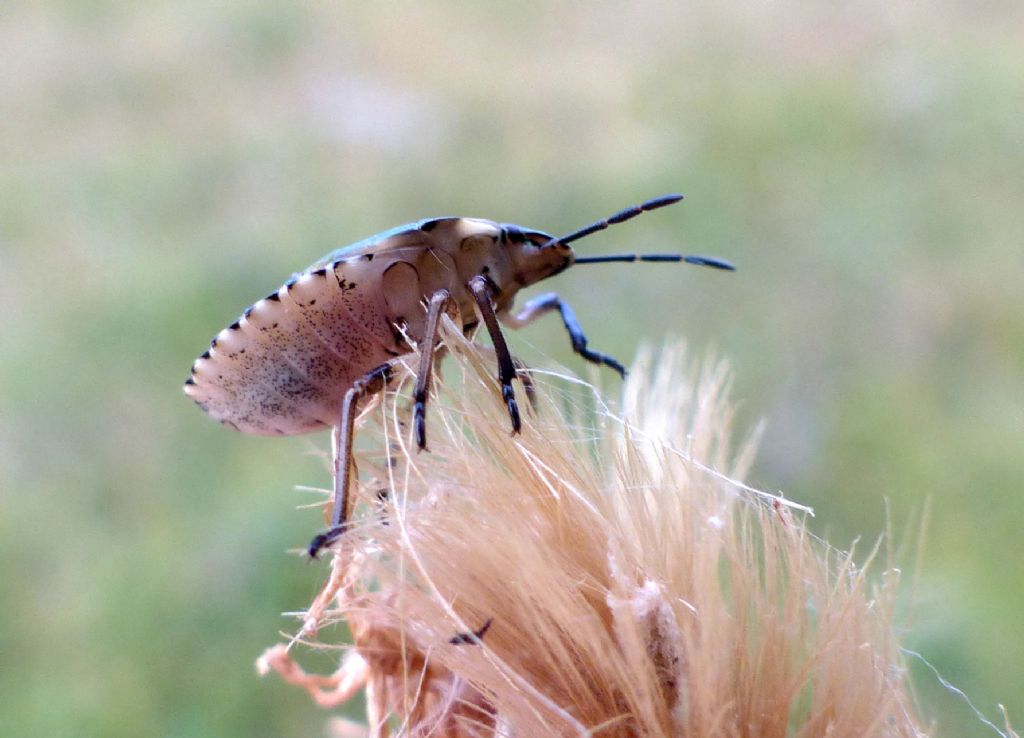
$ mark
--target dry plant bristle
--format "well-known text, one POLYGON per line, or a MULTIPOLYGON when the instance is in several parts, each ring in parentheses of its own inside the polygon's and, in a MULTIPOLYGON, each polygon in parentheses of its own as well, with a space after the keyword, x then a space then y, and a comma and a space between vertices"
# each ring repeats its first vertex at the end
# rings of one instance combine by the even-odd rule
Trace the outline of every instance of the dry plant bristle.
POLYGON ((404 386, 364 420, 363 437, 378 432, 377 448, 391 448, 396 464, 380 464, 382 478, 368 482, 369 459, 360 456, 363 479, 359 522, 335 551, 333 580, 307 618, 306 635, 322 620, 347 620, 355 641, 337 674, 317 678, 300 671, 284 646, 269 650, 261 663, 311 691, 323 705, 339 704, 366 688, 370 736, 857 736, 921 736, 891 620, 897 576, 890 573, 875 587, 850 556, 838 554, 807 533, 800 506, 753 493, 739 482, 752 453, 748 446, 733 454, 725 371, 719 366, 696 372, 687 366, 681 345, 640 361, 626 381, 620 419, 603 408, 596 392, 581 382, 536 375, 538 411, 525 413, 522 435, 510 437, 508 417, 496 388, 492 359, 447 327, 445 341, 454 357, 428 411, 429 454, 410 447, 404 386))

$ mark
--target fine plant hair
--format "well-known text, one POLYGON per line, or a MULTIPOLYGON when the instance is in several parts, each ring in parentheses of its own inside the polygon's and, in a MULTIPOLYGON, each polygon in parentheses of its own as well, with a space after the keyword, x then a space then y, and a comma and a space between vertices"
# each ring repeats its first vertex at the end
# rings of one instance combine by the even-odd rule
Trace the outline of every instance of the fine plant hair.
POLYGON ((680 343, 641 357, 625 380, 620 407, 613 413, 590 385, 570 377, 531 372, 535 408, 525 405, 522 434, 510 437, 490 353, 469 342, 449 322, 444 331, 446 370, 428 410, 429 453, 417 453, 409 432, 408 388, 404 382, 363 414, 361 435, 373 439, 358 456, 361 482, 356 520, 332 551, 329 579, 292 641, 267 650, 259 665, 306 689, 324 707, 338 706, 365 691, 368 726, 336 719, 331 728, 339 736, 777 736, 925 736, 914 706, 892 620, 899 578, 895 568, 869 577, 868 565, 812 536, 805 526, 806 508, 740 483, 753 455, 753 442, 733 449, 727 373, 721 364, 691 365, 680 343), (308 675, 293 658, 296 644, 311 643, 325 624, 346 621, 354 645, 344 645, 339 671, 327 676, 308 675))

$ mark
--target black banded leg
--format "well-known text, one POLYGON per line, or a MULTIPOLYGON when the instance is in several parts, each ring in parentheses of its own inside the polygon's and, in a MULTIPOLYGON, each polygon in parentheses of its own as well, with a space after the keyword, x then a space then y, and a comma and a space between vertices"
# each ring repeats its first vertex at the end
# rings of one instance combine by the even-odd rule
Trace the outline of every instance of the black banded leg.
POLYGON ((520 312, 513 316, 504 316, 503 320, 509 327, 518 328, 525 326, 545 314, 556 310, 560 312, 563 323, 570 337, 573 350, 592 363, 605 365, 615 370, 624 378, 626 371, 622 364, 611 356, 590 350, 587 346, 588 342, 572 308, 555 293, 546 293, 528 301, 520 312))
POLYGON ((345 395, 342 402, 339 426, 340 431, 336 436, 334 464, 334 479, 333 512, 331 526, 327 531, 314 537, 308 548, 309 557, 316 559, 321 550, 337 541, 344 532, 349 521, 350 511, 350 500, 349 489, 351 482, 353 463, 352 454, 354 425, 358 401, 369 395, 384 391, 394 371, 394 362, 389 362, 372 370, 355 382, 345 395))
POLYGON ((451 296, 448 290, 440 289, 430 299, 423 337, 419 343, 420 359, 413 396, 414 400, 414 409, 413 418, 417 446, 421 450, 426 449, 425 412, 430 390, 434 360, 434 347, 436 343, 440 318, 444 309, 450 302, 451 296))
POLYGON ((506 403, 511 421, 513 434, 519 433, 521 429, 521 420, 513 389, 512 382, 516 375, 516 369, 493 308, 491 296, 495 289, 482 274, 469 279, 468 286, 473 296, 492 341, 496 353, 503 398, 506 403))
MULTIPOLYGON (((516 376, 522 384, 531 407, 536 412, 537 406, 536 388, 530 372, 531 370, 527 364, 513 355, 512 360, 516 372, 516 376)), ((475 343, 476 348, 482 352, 491 355, 497 362, 497 353, 492 347, 475 343)))
POLYGON ((515 370, 515 374, 522 384, 526 394, 529 405, 535 413, 537 410, 537 403, 536 390, 529 366, 524 362, 512 355, 512 360, 515 370))

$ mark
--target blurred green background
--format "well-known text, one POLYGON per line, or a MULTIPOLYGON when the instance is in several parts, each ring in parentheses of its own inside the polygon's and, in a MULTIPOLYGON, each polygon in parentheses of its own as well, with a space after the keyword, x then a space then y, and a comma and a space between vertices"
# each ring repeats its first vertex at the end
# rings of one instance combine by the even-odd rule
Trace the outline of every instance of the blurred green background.
MULTIPOLYGON (((404 221, 440 214, 474 215, 562 232, 644 198, 680 189, 687 202, 579 244, 583 252, 678 249, 724 256, 741 266, 734 276, 690 268, 631 265, 580 268, 557 279, 597 347, 629 361, 640 342, 682 332, 699 354, 712 350, 732 359, 744 422, 769 422, 753 482, 815 506, 814 528, 841 547, 884 531, 887 499, 897 528, 915 531, 927 499, 933 505, 912 620, 903 637, 994 718, 1000 701, 1024 724, 1024 538, 1024 6, 1018 2, 826 3, 530 2, 506 6, 465 2, 300 4, 254 2, 5 2, 0 9, 0 643, 0 735, 191 736, 320 735, 326 718, 299 690, 253 674, 252 660, 292 622, 278 614, 306 606, 324 571, 284 552, 305 544, 321 522, 292 485, 326 485, 323 461, 308 453, 327 438, 268 439, 239 435, 209 421, 179 391, 192 360, 241 309, 329 250, 404 221)), ((914 668, 924 709, 948 736, 988 733, 930 674, 914 668)), ((581 368, 554 317, 511 337, 530 363, 581 368)))

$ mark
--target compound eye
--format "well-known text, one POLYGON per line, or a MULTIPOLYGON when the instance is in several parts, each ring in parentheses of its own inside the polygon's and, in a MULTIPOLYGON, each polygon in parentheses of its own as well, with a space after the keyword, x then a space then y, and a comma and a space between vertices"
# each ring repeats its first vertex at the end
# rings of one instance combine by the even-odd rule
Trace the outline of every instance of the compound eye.
POLYGON ((541 250, 557 247, 561 251, 563 247, 561 243, 553 236, 547 233, 541 232, 531 232, 528 236, 531 243, 541 250))

